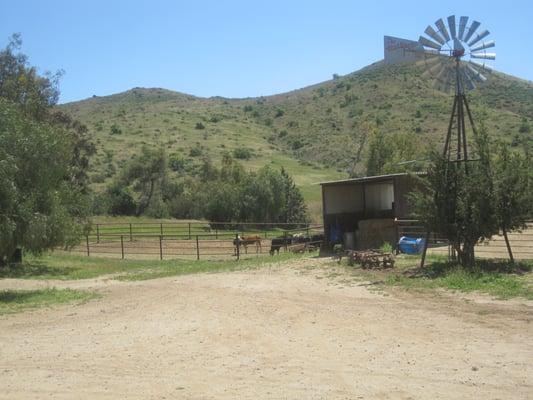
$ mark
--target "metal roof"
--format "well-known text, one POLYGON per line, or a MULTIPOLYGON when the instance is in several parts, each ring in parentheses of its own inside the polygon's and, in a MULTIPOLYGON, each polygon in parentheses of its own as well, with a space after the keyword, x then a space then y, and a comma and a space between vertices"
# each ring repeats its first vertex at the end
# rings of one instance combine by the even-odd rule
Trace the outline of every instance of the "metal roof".
POLYGON ((398 177, 413 175, 422 176, 426 175, 426 172, 410 172, 408 173, 398 173, 382 175, 363 177, 357 178, 353 178, 342 180, 321 182, 318 184, 323 185, 330 185, 343 184, 358 183, 371 182, 388 180, 393 178, 398 177))

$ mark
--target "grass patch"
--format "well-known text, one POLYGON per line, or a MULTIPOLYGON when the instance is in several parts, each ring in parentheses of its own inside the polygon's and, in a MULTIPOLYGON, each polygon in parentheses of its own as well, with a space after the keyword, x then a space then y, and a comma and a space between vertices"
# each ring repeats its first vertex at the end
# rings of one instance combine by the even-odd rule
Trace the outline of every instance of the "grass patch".
POLYGON ((411 290, 419 290, 444 289, 463 292, 478 292, 487 294, 500 299, 508 299, 518 297, 533 299, 533 278, 531 272, 533 268, 533 261, 525 261, 512 265, 505 261, 487 260, 479 260, 471 271, 447 261, 445 257, 429 256, 425 267, 421 269, 417 266, 419 262, 419 257, 401 256, 397 258, 395 269, 386 271, 376 270, 364 270, 356 266, 355 269, 348 267, 352 272, 380 287, 389 286, 399 286, 411 290))
POLYGON ((116 279, 125 280, 142 280, 168 276, 207 272, 228 271, 256 268, 264 265, 309 256, 289 253, 284 253, 277 256, 263 256, 256 258, 243 259, 239 261, 233 260, 222 261, 194 260, 123 260, 78 256, 66 254, 49 253, 38 257, 27 256, 23 264, 8 267, 0 268, 0 278, 37 279, 51 279, 68 280, 87 279, 109 274, 120 274, 116 279))
POLYGON ((254 269, 270 264, 306 257, 309 255, 304 255, 288 253, 284 253, 274 257, 264 257, 245 259, 238 261, 234 260, 222 261, 176 261, 171 264, 159 265, 154 265, 142 270, 132 271, 126 274, 118 276, 116 279, 126 281, 135 281, 190 274, 223 272, 254 269))
POLYGON ((36 308, 45 307, 56 304, 61 304, 75 302, 83 302, 100 296, 93 292, 82 291, 67 289, 62 289, 48 288, 37 290, 8 290, 0 291, 0 315, 20 312, 36 308))

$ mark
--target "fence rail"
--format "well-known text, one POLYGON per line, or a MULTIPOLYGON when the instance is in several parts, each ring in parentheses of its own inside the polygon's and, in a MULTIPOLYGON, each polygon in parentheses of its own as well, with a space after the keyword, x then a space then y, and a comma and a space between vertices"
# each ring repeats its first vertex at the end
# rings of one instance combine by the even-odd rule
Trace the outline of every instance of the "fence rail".
MULTIPOLYGON (((533 259, 533 221, 526 222, 526 229, 519 231, 509 232, 508 234, 513 254, 516 259, 533 259)), ((502 235, 496 235, 491 238, 475 245, 475 250, 476 256, 495 258, 508 258, 508 250, 502 235)), ((396 224, 397 243, 401 236, 421 237, 425 238, 428 233, 418 220, 397 219, 396 224)), ((450 255, 452 251, 447 239, 434 233, 429 233, 428 248, 433 254, 446 254, 450 255)))
POLYGON ((142 235, 163 236, 171 235, 192 240, 197 236, 205 237, 213 235, 215 238, 224 237, 235 236, 235 234, 258 234, 266 239, 279 236, 281 234, 299 231, 308 231, 315 230, 322 227, 321 225, 304 223, 252 223, 212 222, 184 222, 164 223, 137 222, 133 223, 99 223, 94 225, 89 233, 89 237, 96 240, 98 243, 103 239, 114 236, 119 237, 123 236, 131 241, 136 236, 142 235))
MULTIPOLYGON (((322 225, 306 225, 305 229, 287 230, 272 232, 266 232, 261 238, 257 245, 239 246, 234 245, 238 236, 245 232, 221 232, 194 234, 159 234, 147 233, 137 234, 132 232, 127 234, 113 232, 99 233, 99 235, 86 235, 85 240, 81 243, 68 250, 71 252, 90 256, 102 256, 126 259, 145 258, 168 259, 185 258, 196 259, 233 258, 237 259, 269 254, 271 247, 271 241, 272 237, 286 238, 297 232, 301 234, 304 239, 304 251, 309 247, 320 246, 322 240, 313 242, 312 239, 315 235, 322 234, 322 225)), ((292 246, 285 244, 282 250, 290 252, 292 246)))

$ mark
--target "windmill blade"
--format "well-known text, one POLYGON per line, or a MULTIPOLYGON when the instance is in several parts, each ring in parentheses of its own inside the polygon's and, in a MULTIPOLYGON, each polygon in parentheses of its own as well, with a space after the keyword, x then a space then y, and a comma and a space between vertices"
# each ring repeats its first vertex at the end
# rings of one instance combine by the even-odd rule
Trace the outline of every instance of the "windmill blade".
POLYGON ((452 15, 447 18, 449 30, 450 30, 451 38, 454 39, 456 38, 456 22, 455 15, 452 15))
POLYGON ((467 32, 466 35, 463 40, 464 42, 468 42, 477 29, 480 25, 480 22, 476 21, 474 21, 467 32))
POLYGON ((435 22, 435 24, 439 30, 439 33, 444 37, 446 41, 450 41, 450 37, 442 18, 435 22))
POLYGON ((440 62, 439 62, 435 64, 426 69, 426 71, 421 75, 427 78, 429 78, 438 77, 447 67, 446 65, 440 62))
POLYGON ((470 49, 471 52, 475 52, 481 50, 490 48, 495 47, 495 42, 496 41, 492 40, 487 42, 482 42, 482 43, 470 49))
POLYGON ((487 80, 488 79, 472 66, 470 64, 466 64, 466 68, 467 68, 474 78, 481 82, 486 82, 487 80))
POLYGON ((424 37, 420 36, 419 39, 419 43, 423 45, 424 46, 429 47, 434 49, 439 50, 441 49, 441 45, 438 44, 424 37))
POLYGON ((485 72, 492 73, 493 68, 485 63, 482 63, 471 60, 470 59, 469 63, 485 72))
POLYGON ((482 59, 495 60, 496 56, 496 54, 494 53, 487 53, 485 51, 474 53, 470 53, 471 58, 482 59))
POLYGON ((481 40, 490 34, 491 33, 487 30, 485 30, 480 33, 474 36, 468 43, 469 46, 473 46, 473 45, 481 40))
POLYGON ((461 40, 463 40, 463 36, 465 31, 466 26, 468 22, 468 17, 466 16, 461 16, 460 19, 459 25, 459 29, 458 38, 461 40))
POLYGON ((472 78, 470 77, 465 68, 461 68, 460 71, 461 83, 463 87, 469 90, 472 90, 476 88, 476 86, 472 78))
POLYGON ((443 45, 445 44, 445 40, 430 26, 428 26, 424 32, 430 37, 441 45, 443 45))

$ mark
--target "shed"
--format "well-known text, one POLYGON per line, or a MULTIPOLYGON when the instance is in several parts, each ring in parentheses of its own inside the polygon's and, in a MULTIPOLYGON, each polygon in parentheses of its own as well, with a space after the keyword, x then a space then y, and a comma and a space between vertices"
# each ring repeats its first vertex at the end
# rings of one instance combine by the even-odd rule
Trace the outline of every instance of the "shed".
POLYGON ((410 214, 410 209, 407 194, 417 188, 417 181, 415 175, 424 175, 424 173, 399 173, 325 182, 320 183, 322 190, 323 212, 323 220, 326 242, 330 247, 334 244, 344 242, 345 246, 361 249, 381 246, 385 241, 394 244, 397 240, 395 219, 407 218, 410 214))

